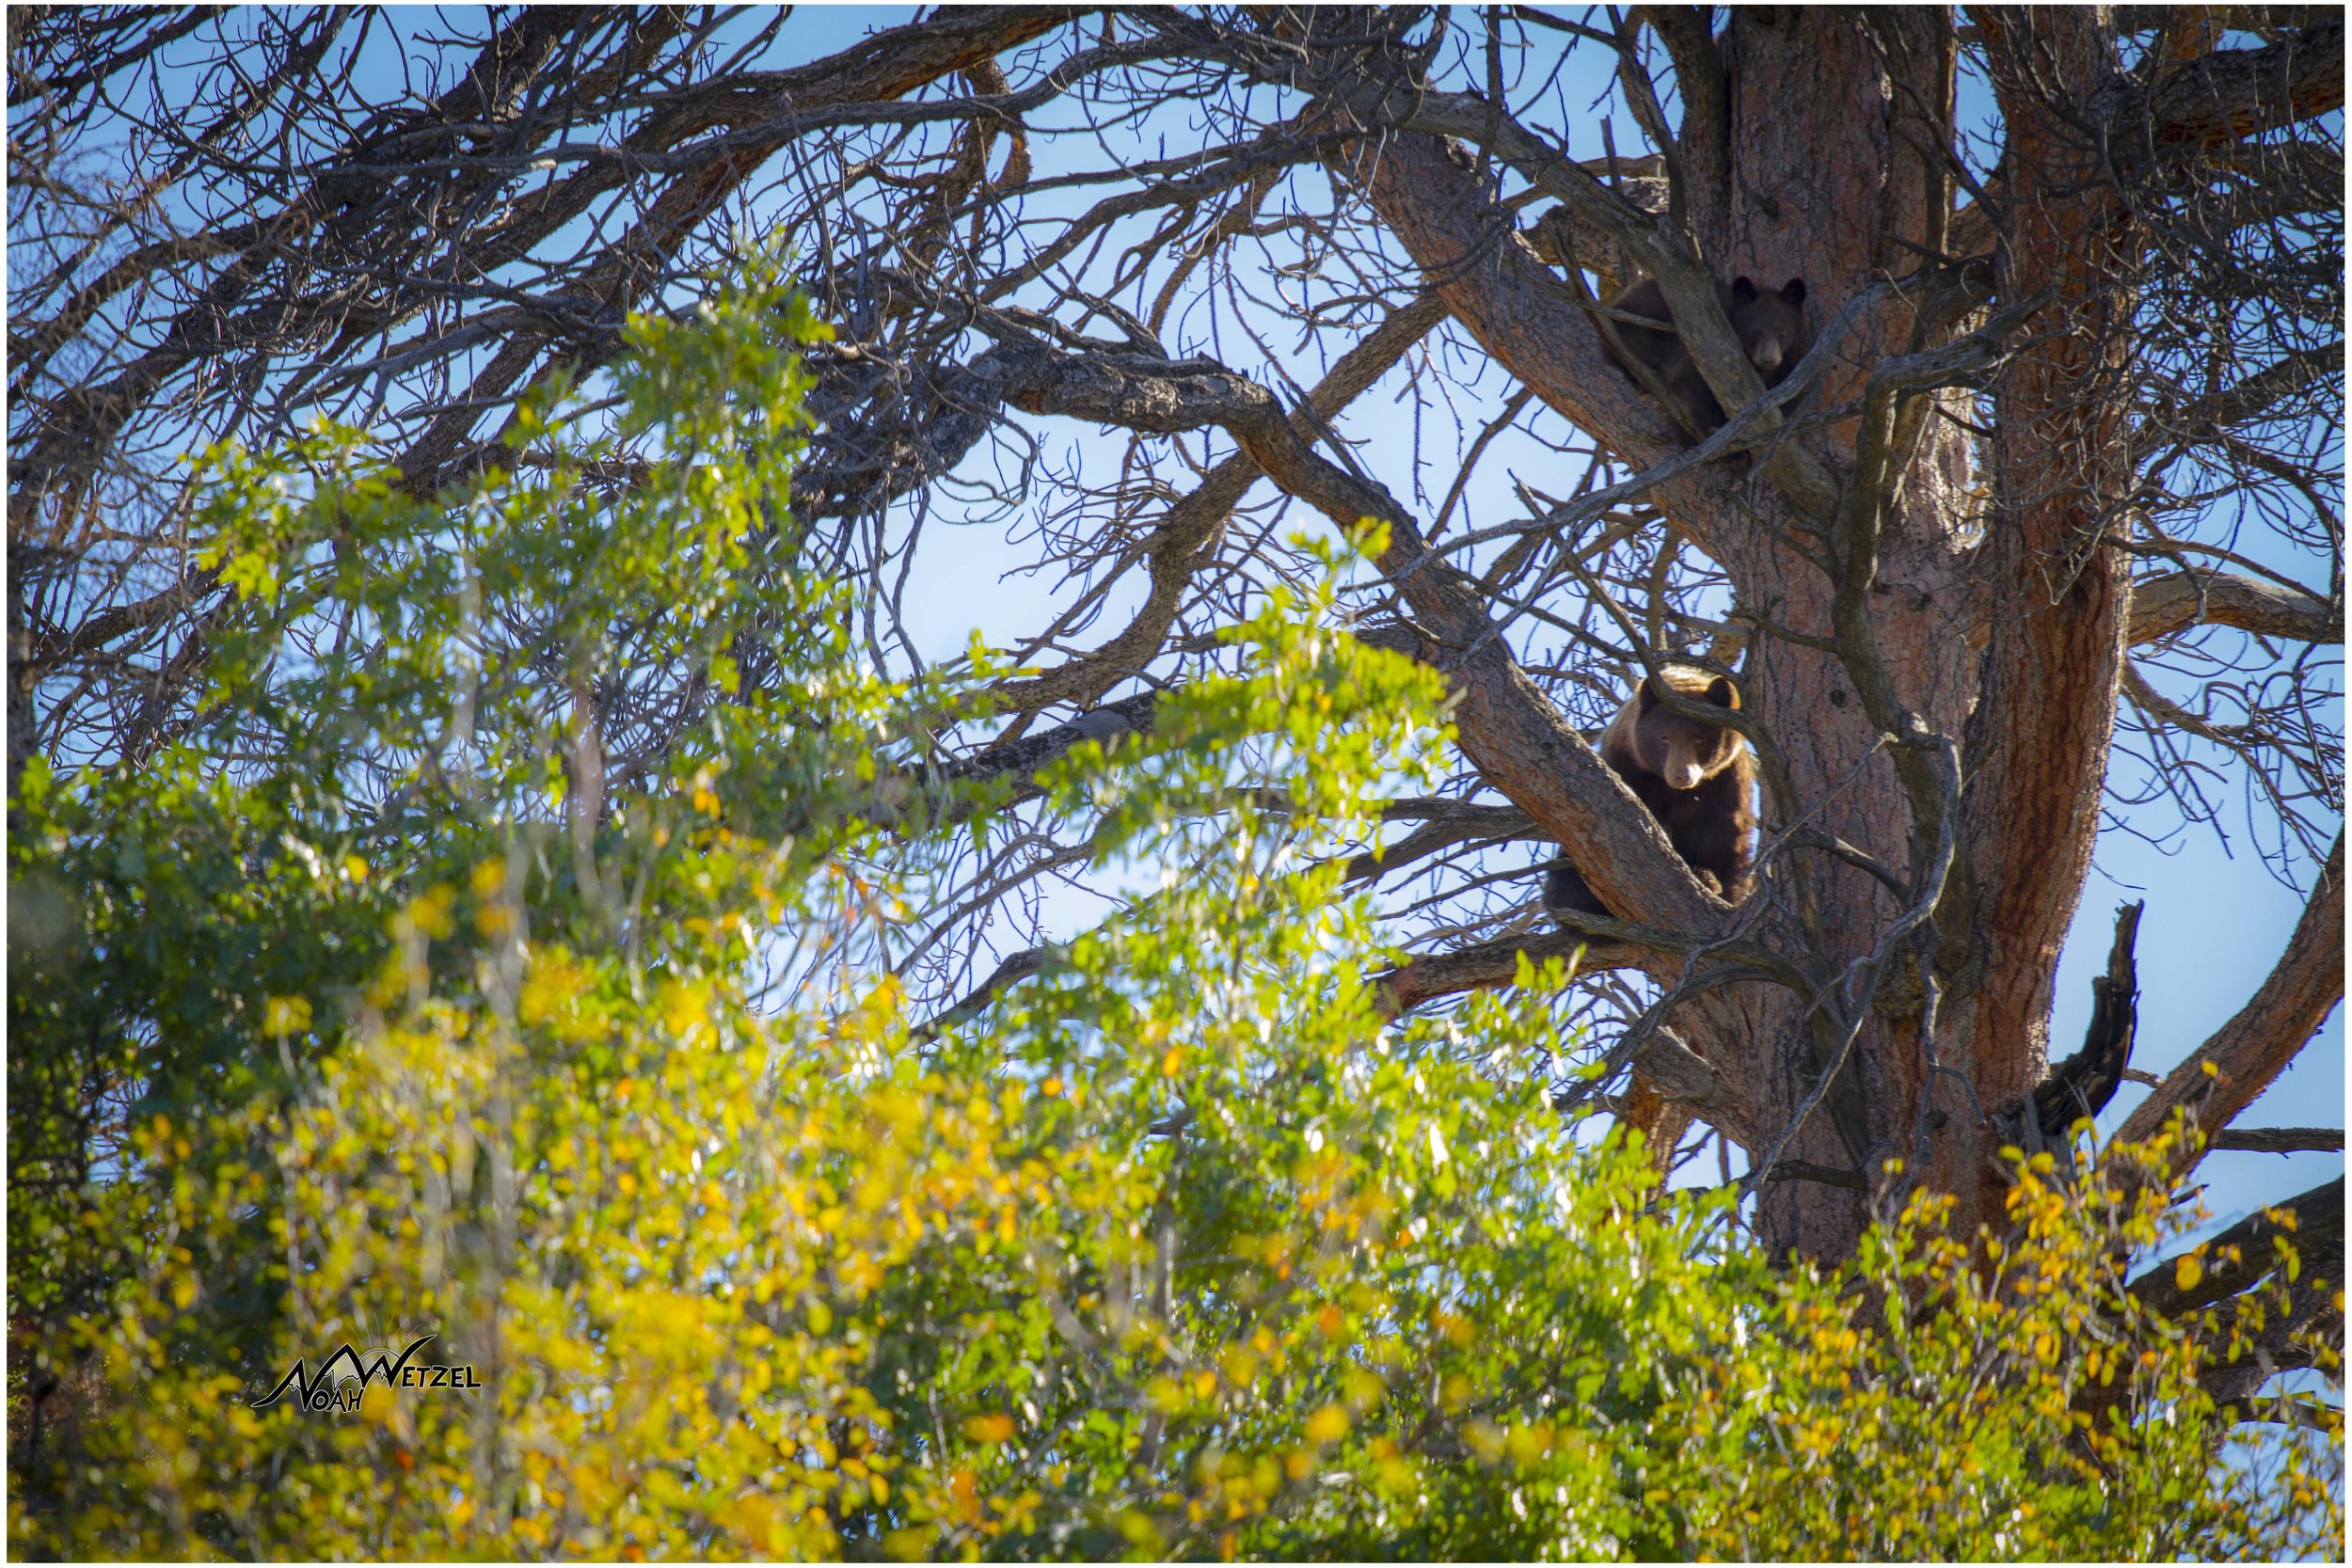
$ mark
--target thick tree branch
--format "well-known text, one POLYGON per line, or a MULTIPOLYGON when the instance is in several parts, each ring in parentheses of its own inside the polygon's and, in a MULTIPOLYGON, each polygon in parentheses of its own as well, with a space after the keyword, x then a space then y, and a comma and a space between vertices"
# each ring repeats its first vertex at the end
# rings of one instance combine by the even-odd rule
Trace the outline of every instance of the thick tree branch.
MULTIPOLYGON (((1642 395, 1606 358, 1599 333, 1565 285, 1538 261, 1531 247, 1511 242, 1507 214, 1482 200, 1469 179, 1467 162, 1437 137, 1402 135, 1359 153, 1341 169, 1361 182, 1400 241, 1448 305, 1450 312, 1486 349, 1555 410, 1582 428, 1599 432, 1631 462, 1645 466, 1672 453, 1683 441, 1663 410, 1642 395)), ((1590 217, 1563 202, 1576 228, 1591 225, 1590 217)))
POLYGON ((2281 1203, 2267 1205, 2192 1250, 2201 1264, 2194 1272, 2182 1271, 2180 1257, 2168 1258, 2130 1283, 2130 1293, 2149 1309, 2174 1318, 2217 1304, 2257 1283, 2279 1266, 2278 1240, 2325 1248, 2331 1240, 2340 1251, 2345 1228, 2344 1179, 2340 1177, 2281 1203))
MULTIPOLYGON (((1041 791, 1034 776, 1083 742, 1092 740, 1107 745, 1125 734, 1152 732, 1159 692, 1147 690, 1094 708, 1071 722, 983 750, 940 769, 947 779, 962 784, 978 784, 1004 779, 1012 780, 1012 801, 1035 799, 1041 791)), ((900 775, 911 785, 919 784, 920 772, 909 771, 900 775)))
POLYGON ((2031 1096, 2041 1132, 2046 1136, 2060 1138, 2076 1120, 2098 1116, 2125 1080, 2136 1032, 2137 994, 2134 943, 2144 903, 2131 903, 2119 908, 2107 972, 2093 979, 2094 1004, 2083 1046, 2051 1073, 2031 1096))
POLYGON ((1393 845, 1354 858, 1343 879, 1349 884, 1376 879, 1457 845, 1540 837, 1532 818, 1517 807, 1447 801, 1419 828, 1393 845))
POLYGON ((2264 1128, 2260 1129, 2223 1129, 2208 1138, 2208 1152, 2237 1151, 2285 1155, 2301 1152, 2342 1152, 2346 1145, 2344 1129, 2313 1128, 2264 1128))
POLYGON ((2126 639, 2134 647, 2155 641, 2199 625, 2227 626, 2266 637, 2322 645, 2341 644, 2344 640, 2344 611, 2317 596, 2250 576, 2192 567, 2137 581, 2133 586, 2126 639))
MULTIPOLYGON (((1334 163, 1341 175, 1363 186, 1426 273, 1441 288, 1498 249, 1510 231, 1507 218, 1488 209, 1470 178, 1444 172, 1446 140, 1484 147, 1581 219, 1609 236, 1661 288, 1668 309, 1702 376, 1726 410, 1746 407, 1764 390, 1756 370, 1750 364, 1691 236, 1672 220, 1645 212, 1479 93, 1438 91, 1422 82, 1374 74, 1358 63, 1340 75, 1326 74, 1320 57, 1266 49, 1243 34, 1203 32, 1197 44, 1267 81, 1319 94, 1368 137, 1341 151, 1334 163), (1397 176, 1399 163, 1414 165, 1426 183, 1417 190, 1397 176), (1456 230, 1453 243, 1427 244, 1434 228, 1456 230)), ((1839 486, 1820 461, 1799 445, 1786 444, 1772 451, 1764 469, 1803 511, 1824 516, 1836 506, 1839 486)), ((1556 371, 1512 368, 1565 413, 1587 400, 1575 394, 1555 403, 1566 381, 1556 371)), ((1565 344, 1582 340, 1598 361, 1598 333, 1587 323, 1581 332, 1538 334, 1544 355, 1556 358, 1565 344)), ((1623 451, 1622 436, 1653 422, 1577 419, 1623 451)), ((1477 332, 1454 289, 1447 289, 1449 304, 1477 332)), ((1542 278, 1555 293, 1565 292, 1547 274, 1542 278)), ((1766 429, 1779 423, 1778 414, 1765 415, 1766 429)))
MULTIPOLYGON (((1743 1148, 1755 1148, 1758 1142, 1752 1112, 1733 1084, 1673 1031, 1662 1027, 1651 1031, 1637 1047, 1633 1059, 1638 1085, 1669 1103, 1686 1118, 1708 1123, 1743 1148)), ((1774 1172, 1788 1180, 1803 1164, 1780 1161, 1774 1172)))
POLYGON ((1550 958, 1574 959, 1574 972, 1586 974, 1604 969, 1636 967, 1649 957, 1645 950, 1623 944, 1597 942, 1576 931, 1560 931, 1504 939, 1416 958, 1375 978, 1382 1012, 1397 1016, 1438 998, 1473 990, 1499 989, 1514 982, 1521 956, 1538 968, 1550 958))
POLYGON ((993 1001, 1013 985, 1042 973, 1064 961, 1066 950, 1058 945, 1022 950, 1007 957, 989 976, 951 1007, 910 1030, 910 1037, 919 1043, 934 1040, 941 1035, 979 1016, 993 1001))
MULTIPOLYGON (((1019 709, 1032 710, 1053 701, 1092 702, 1114 684, 1142 669, 1159 650, 1183 604, 1194 574, 1203 563, 1200 553, 1261 474, 1255 464, 1243 452, 1220 461, 1197 488, 1174 504, 1143 546, 1151 586, 1145 604, 1126 629, 1093 650, 1037 677, 1006 683, 1003 695, 1019 709)), ((1334 418, 1396 363, 1446 315, 1442 300, 1433 292, 1401 307, 1344 355, 1309 393, 1307 401, 1318 418, 1334 418)))
POLYGON ((1377 561, 1419 620, 1418 657, 1445 671, 1459 695, 1454 717, 1463 750, 1491 786, 1505 794, 1568 851, 1603 901, 1649 926, 1692 933, 1720 927, 1728 911, 1693 879, 1653 817, 1520 669, 1486 611, 1480 587, 1444 562, 1432 560, 1409 514, 1381 486, 1338 467, 1313 451, 1265 389, 1207 359, 1167 360, 1121 349, 1071 356, 1022 336, 998 344, 1006 400, 1028 412, 1059 414, 1148 433, 1175 434, 1215 425, 1232 435, 1265 475, 1352 533, 1369 522, 1386 525, 1390 542, 1377 561))
MULTIPOLYGON (((2193 1323, 2208 1311, 2217 1318, 2204 1342, 2217 1358, 2199 1379, 2209 1393, 2225 1403, 2247 1400, 2276 1371, 2310 1365, 2312 1338, 2331 1338, 2341 1349, 2344 1249, 2344 1181, 2339 1179, 2281 1203, 2269 1205, 2189 1252, 2161 1260, 2125 1287, 2137 1305, 2172 1323, 2193 1323), (2284 1281, 2284 1311, 2274 1299, 2259 1302, 2257 1322, 2252 1295, 2280 1273, 2288 1248, 2296 1259, 2293 1277, 2284 1281), (2235 1341, 2240 1354, 2222 1361, 2235 1341)), ((2076 1395, 2076 1406, 2097 1418, 2130 1398, 2128 1379, 2106 1384, 2086 1383, 2076 1395)))
POLYGON ((1862 1172, 1849 1168, 1821 1165, 1809 1162, 1782 1159, 1775 1162, 1764 1177, 1765 1181, 1807 1181, 1864 1194, 1870 1192, 1870 1182, 1862 1172))
MULTIPOLYGON (((1584 167, 1561 155, 1506 116, 1493 116, 1478 94, 1415 94, 1408 106, 1351 102, 1350 106, 1365 123, 1392 123, 1401 130, 1486 145, 1546 193, 1561 199, 1581 219, 1610 234, 1660 285, 1679 334, 1710 389, 1727 411, 1744 408, 1763 393, 1763 383, 1730 325, 1716 291, 1717 282, 1668 225, 1613 193, 1584 167)), ((1773 450, 1764 469, 1802 510, 1816 516, 1827 515, 1836 505, 1840 486, 1827 469, 1802 447, 1788 443, 1773 450)), ((1375 192, 1375 201, 1386 210, 1394 204, 1375 192)), ((1778 424, 1778 415, 1764 416, 1767 430, 1778 424)), ((1587 324, 1585 332, 1597 341, 1597 329, 1587 324)), ((1381 156, 1394 156, 1392 145, 1381 156)))
POLYGON ((2151 90, 2119 81, 2105 118, 2120 141, 2162 147, 2212 147, 2343 107, 2345 27, 2340 19, 2311 27, 2281 42, 2255 50, 2217 50, 2165 71, 2151 90))
MULTIPOLYGON (((2161 1086, 2131 1113, 2115 1135, 2123 1141, 2146 1141, 2160 1132, 2175 1109, 2185 1110, 2198 1125, 2209 1131, 2225 1127, 2274 1080, 2317 1031, 2344 994, 2344 838, 2340 832, 2302 916, 2273 971, 2245 1007, 2166 1078, 2161 1086)), ((2202 1154, 2184 1149, 2175 1156, 2172 1173, 2176 1179, 2194 1167, 2202 1154)))

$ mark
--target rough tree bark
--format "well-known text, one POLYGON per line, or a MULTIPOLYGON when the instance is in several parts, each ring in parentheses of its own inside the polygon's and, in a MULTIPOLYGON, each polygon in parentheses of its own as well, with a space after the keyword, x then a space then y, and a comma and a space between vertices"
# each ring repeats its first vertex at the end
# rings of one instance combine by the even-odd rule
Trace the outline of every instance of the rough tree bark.
MULTIPOLYGON (((1743 703, 1785 761, 1785 788, 1819 829, 1915 875, 1930 861, 1889 757, 1864 758, 1907 710, 1931 731, 1956 735, 1973 689, 1968 643, 1984 617, 1956 539, 1973 521, 1965 432, 1940 422, 1922 429, 1908 465, 1889 466, 1879 491, 1814 518, 1787 494, 1756 493, 1730 465, 1688 473, 1658 492, 1663 511, 1729 575, 1736 603, 1810 638, 1836 638, 1840 591, 1867 596, 1870 634, 1852 658, 1788 640, 1759 641, 1742 674, 1743 703), (1796 539, 1846 524, 1843 581, 1803 560, 1796 539), (1869 659, 1873 692, 1849 666, 1869 659)), ((1879 66, 1850 19, 1792 14, 1776 25, 1739 18, 1713 48, 1729 112, 1708 106, 1686 124, 1686 135, 1724 138, 1684 152, 1685 170, 1719 171, 1691 209, 1689 242, 1712 274, 1806 278, 1813 298, 1843 301, 1882 281, 1902 238, 1931 246, 1925 183, 1897 156, 1879 66)), ((1677 1016, 1688 1040, 1732 1083, 1753 1126, 1788 1132, 1780 1153, 1820 1166, 1859 1170, 1909 1151, 1921 1075, 1915 1023, 1867 1014, 1837 1021, 1785 984, 1749 982, 1708 992, 1677 1016), (1790 1128, 1797 1109, 1834 1069, 1829 1113, 1790 1128)), ((1491 262, 1455 268, 1453 304, 1485 346, 1555 408, 1642 466, 1666 458, 1675 447, 1651 406, 1604 370, 1597 334, 1564 287, 1522 256, 1490 245, 1491 262), (1540 312, 1506 296, 1524 291, 1546 299, 1540 312)), ((1385 218, 1423 265, 1434 269, 1474 246, 1485 217, 1441 144, 1423 136, 1385 146, 1367 183, 1385 218)), ((1767 947, 1803 949, 1802 924, 1820 932, 1804 967, 1814 989, 1868 953, 1887 927, 1882 885, 1863 871, 1791 861, 1791 893, 1750 936, 1767 947)), ((1778 1183, 1764 1192, 1764 1223, 1774 1244, 1840 1254, 1866 1221, 1863 1196, 1823 1184, 1778 1183)), ((1893 298, 1853 322, 1820 394, 1838 401, 1857 393, 1869 368, 1904 345, 1915 310, 1893 298)), ((1686 928, 1690 918, 1645 885, 1617 881, 1602 896, 1635 923, 1686 928)), ((1950 71, 1934 55, 1935 20, 1897 16, 1887 25, 1915 29, 1928 103, 1950 71)), ((1956 1135, 1937 1148, 1939 1185, 1971 1185, 1982 1150, 1956 1135)), ((1650 1135, 1663 1148, 1679 1130, 1671 1101, 1658 1100, 1650 1135)), ((1820 441, 1821 456, 1851 462, 1851 426, 1820 441)), ((2028 1085, 2039 1063, 1999 1064, 2028 1085)), ((1561 835, 1581 866, 1590 853, 1572 832, 1561 835)), ((1661 955, 1658 975, 1671 981, 1681 964, 1661 955)))
MULTIPOLYGON (((379 422, 405 481, 422 494, 487 464, 529 463, 506 417, 520 388, 610 362, 628 309, 683 307, 734 259, 724 230, 751 214, 786 238, 841 341, 813 358, 822 426, 794 496, 805 550, 872 579, 876 642, 911 648, 896 593, 950 480, 1039 510, 1034 554, 1075 584, 1000 687, 1009 730, 944 734, 900 775, 1027 774, 1075 741, 1150 727, 1152 691, 1215 661, 1216 630, 1289 571, 1263 498, 1391 531, 1362 632, 1448 673, 1464 768, 1444 798, 1396 802, 1351 878, 1438 892, 1385 999, 1398 1012, 1513 980, 1517 958, 1583 954, 1580 996, 1637 974, 1601 1040, 1613 1106, 1669 1163, 1694 1122, 1745 1150, 1760 1234, 1773 1250, 1839 1258, 1889 1192, 1919 1180, 1958 1196, 1963 1223, 2000 1216, 1998 1153, 2049 1072, 2056 966, 2083 894, 2117 748, 2135 744, 2188 820, 2215 818, 2200 778, 2236 767, 2313 892, 2302 926, 2256 997, 2124 1124, 2142 1136, 2177 1106, 2221 1129, 2294 1059, 2342 996, 2342 772, 2326 650, 2342 644, 2340 536, 2342 16, 2303 8, 1658 8, 1626 14, 965 9, 771 68, 777 34, 707 12, 529 11, 436 89, 372 107, 328 78, 349 20, 325 12, 270 23, 274 76, 213 71, 202 105, 125 106, 138 62, 211 34, 98 11, 18 29, 10 53, 11 158, 27 191, 10 409, 9 765, 135 758, 169 738, 195 689, 220 589, 189 560, 180 493, 151 453, 187 426, 258 440, 314 406, 379 422), (1733 672, 1762 766, 1767 851, 1756 892, 1735 909, 1697 883, 1583 732, 1661 659, 1733 672), (1509 379, 1450 488, 1351 449, 1339 428, 1375 385, 1445 388, 1445 351, 1509 379), (1700 448, 1607 358, 1599 298, 1649 273, 1731 421, 1700 448), (1579 160, 1503 60, 1538 39, 1602 62, 1614 94, 1607 156, 1579 160), (1805 278, 1816 346, 1768 397, 1723 316, 1716 282, 1805 278), (1542 426, 1589 464, 1567 500, 1523 490, 1524 516, 1454 521, 1487 442, 1542 426), (1045 108, 1103 126, 1175 101, 1202 105, 1203 140, 1094 168, 1047 145, 1045 108), (246 193, 209 219, 76 183, 68 150, 127 135, 142 177, 246 193), (1618 918, 1538 929, 1529 878, 1494 855, 1562 845, 1618 918), (1116 482, 1060 475, 1040 451, 1072 422, 1129 441, 1116 482), (1253 311, 1283 313, 1328 356, 1293 383, 1253 311), (2269 516, 2294 568, 2240 551, 2222 509, 2269 516), (1237 304, 1244 254, 1279 289, 1322 278, 1311 301, 1237 304), (1138 607, 1105 638, 1089 630, 1133 571, 1138 607)), ((927 976, 946 1024, 1040 969, 1042 951, 985 954, 973 933, 1051 858, 975 864, 972 898, 893 963, 927 976)), ((708 693, 592 692, 617 779, 651 766, 708 693)))

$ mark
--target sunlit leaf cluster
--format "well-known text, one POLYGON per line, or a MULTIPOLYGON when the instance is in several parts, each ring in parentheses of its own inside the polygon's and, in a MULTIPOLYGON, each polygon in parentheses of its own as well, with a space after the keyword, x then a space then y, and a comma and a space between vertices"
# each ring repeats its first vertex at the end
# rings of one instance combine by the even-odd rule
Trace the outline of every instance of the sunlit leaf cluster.
POLYGON ((821 331, 793 298, 756 279, 690 324, 640 327, 612 428, 655 436, 660 461, 611 489, 591 410, 558 399, 526 413, 576 458, 428 504, 403 499, 350 431, 218 458, 206 527, 244 609, 204 731, 135 775, 27 776, 10 876, 48 902, 11 969, 11 1091, 95 1072, 114 1083, 110 1157, 76 1170, 11 1152, 11 1308, 40 1315, 13 1361, 64 1380, 46 1458, 10 1475, 9 1543, 20 1553, 176 1557, 2141 1557, 2323 1553, 2341 1536, 2341 1430, 2233 1429, 2195 1381, 2217 1323, 2167 1323, 2135 1308, 2122 1274, 2177 1224, 2129 1161, 2020 1168, 2008 1236, 1950 1237, 1931 1196, 1888 1218, 1848 1274, 1776 1268, 1736 1239, 1726 1196, 1660 1196, 1640 1148, 1585 1143, 1510 1065, 1549 1027, 1540 1006, 1486 996, 1441 1023, 1388 1022, 1373 981, 1394 955, 1340 876, 1375 782, 1430 770, 1444 719, 1439 677, 1332 630, 1341 557, 1315 594, 1276 596, 1241 632, 1248 673, 1192 685, 1143 733, 1078 746, 1040 782, 1141 891, 989 1006, 930 1027, 888 974, 827 960, 860 924, 895 920, 938 842, 986 829, 997 795, 921 770, 923 721, 960 694, 885 682, 859 660, 841 588, 801 561, 782 501, 801 431, 794 348, 821 331), (789 701, 714 702, 682 752, 617 767, 580 717, 625 621, 724 691, 745 656, 792 671, 789 701), (473 1369, 479 1389, 368 1389, 350 1412, 253 1403, 295 1362, 429 1334, 431 1363, 473 1369), (288 626, 364 620, 366 660, 277 658, 288 626), (2129 1390, 2089 1417, 2086 1387, 2129 1390))

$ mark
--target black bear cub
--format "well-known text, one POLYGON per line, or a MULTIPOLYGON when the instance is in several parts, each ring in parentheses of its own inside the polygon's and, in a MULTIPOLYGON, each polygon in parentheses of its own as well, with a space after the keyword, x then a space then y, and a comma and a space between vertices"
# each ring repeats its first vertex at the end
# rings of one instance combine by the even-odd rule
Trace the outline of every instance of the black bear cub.
MULTIPOLYGON (((1746 739, 1732 730, 1672 712, 1661 705, 1653 676, 1645 679, 1600 736, 1599 754, 1659 820, 1675 848, 1704 884, 1728 899, 1740 899, 1750 864, 1755 816, 1750 802, 1756 765, 1746 739)), ((1550 909, 1611 914, 1564 856, 1548 865, 1544 902, 1550 909)), ((1666 675, 1677 693, 1726 710, 1739 710, 1740 697, 1730 679, 1672 670, 1666 675)))
MULTIPOLYGON (((1761 291, 1744 275, 1728 286, 1717 285, 1721 304, 1749 359, 1768 388, 1779 384, 1803 356, 1809 343, 1804 324, 1804 280, 1796 277, 1777 291, 1761 291)), ((1615 322, 1615 329, 1628 354, 1646 364, 1692 415, 1702 435, 1724 424, 1726 416, 1678 336, 1671 331, 1615 322)), ((1616 310, 1655 320, 1671 321, 1662 291, 1655 280, 1645 279, 1619 293, 1610 304, 1616 310)), ((1603 335, 1610 358, 1640 384, 1641 377, 1603 335)))

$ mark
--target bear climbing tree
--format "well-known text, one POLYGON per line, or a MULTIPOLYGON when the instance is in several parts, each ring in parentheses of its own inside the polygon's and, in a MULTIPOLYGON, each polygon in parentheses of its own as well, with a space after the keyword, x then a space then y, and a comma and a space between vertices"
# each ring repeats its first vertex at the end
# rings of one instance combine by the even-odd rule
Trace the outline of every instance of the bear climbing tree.
MULTIPOLYGON (((1754 754, 1743 737, 1706 710, 1738 711, 1738 689, 1728 678, 1671 670, 1645 677, 1596 742, 1600 756, 1660 823, 1675 850, 1709 892, 1738 901, 1744 899, 1754 849, 1754 754)), ((1554 911, 1609 914, 1565 856, 1548 869, 1545 904, 1554 911)))
MULTIPOLYGON (((1661 286, 1654 279, 1643 279, 1613 299, 1602 331, 1611 360, 1649 392, 1666 394, 1671 411, 1690 420, 1694 435, 1711 432, 1724 423, 1724 412, 1698 370, 1690 351, 1673 328, 1661 286)), ((1719 304, 1745 356, 1768 388, 1777 386, 1796 365, 1809 345, 1803 314, 1806 285, 1798 277, 1775 290, 1761 290, 1744 275, 1718 291, 1719 304)))
MULTIPOLYGON (((1025 780, 1073 744, 1150 727, 1158 693, 1232 656, 1219 633, 1306 570, 1284 518, 1386 525, 1379 584, 1349 606, 1360 635, 1430 661, 1453 683, 1460 768, 1443 793, 1389 802, 1390 831, 1355 863, 1416 956, 1384 982, 1398 1011, 1513 981, 1519 957, 1585 956, 1559 1011, 1663 1164, 1710 1145, 1748 1169, 1749 1219, 1773 1249, 1846 1254, 1877 1197, 1921 1180, 1955 1196, 1963 1223, 2000 1213, 1996 1149, 2119 1080, 2133 987, 2121 942, 2090 1069, 2053 1069, 2054 978, 2101 827, 2168 835, 2241 820, 2308 909, 2239 1014, 2132 1110, 2134 1134, 2182 1110, 2222 1131, 2311 1041, 2342 994, 2341 741, 2342 13, 2322 8, 1641 8, 1629 12, 1277 7, 1091 12, 970 7, 796 55, 803 20, 548 8, 491 20, 464 67, 382 108, 401 72, 351 66, 386 36, 336 13, 34 12, 11 25, 10 768, 141 761, 195 721, 232 591, 191 542, 178 453, 213 437, 262 442, 323 412, 377 428, 417 494, 488 466, 545 462, 511 408, 524 389, 611 364, 628 309, 688 309, 747 232, 778 237, 837 338, 810 356, 818 434, 794 484, 791 547, 764 560, 858 575, 873 657, 928 669, 985 607, 997 716, 909 741, 903 778, 1007 776, 1020 830, 972 842, 952 895, 875 937, 873 958, 946 1013, 1022 983, 1050 940, 1028 895, 1088 871, 1088 822, 1052 817, 1025 780), (1761 817, 1745 898, 1726 903, 1582 733, 1670 665, 1737 678, 1761 817), (1557 844, 1608 911, 1543 927, 1539 864, 1557 844), (1612 358, 1611 333, 1691 394, 1687 428, 1612 358), (978 602, 969 528, 996 529, 1011 576, 978 602), (1750 330, 1766 307, 1803 318, 1771 364, 1750 330), (94 126, 121 144, 103 166, 73 156, 94 126)), ((657 777, 671 737, 774 673, 746 626, 723 677, 646 662, 626 682, 578 691, 561 736, 613 782, 657 777)))

